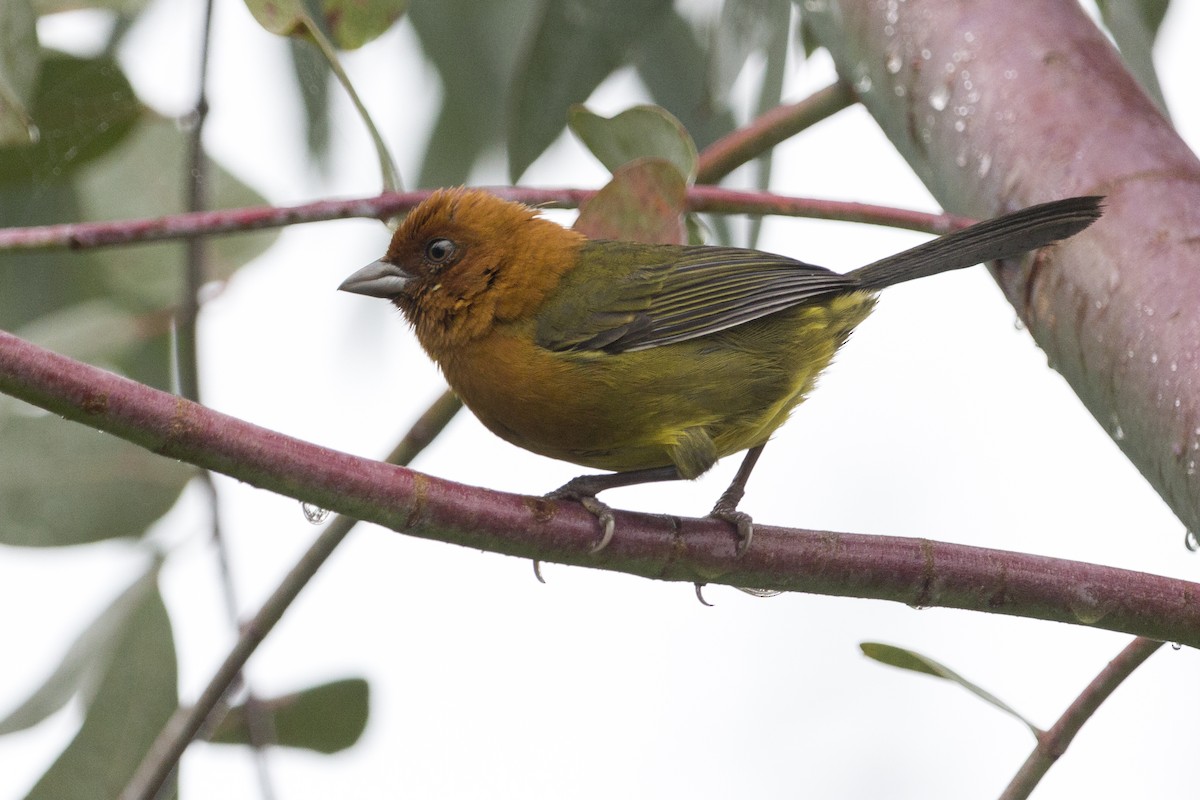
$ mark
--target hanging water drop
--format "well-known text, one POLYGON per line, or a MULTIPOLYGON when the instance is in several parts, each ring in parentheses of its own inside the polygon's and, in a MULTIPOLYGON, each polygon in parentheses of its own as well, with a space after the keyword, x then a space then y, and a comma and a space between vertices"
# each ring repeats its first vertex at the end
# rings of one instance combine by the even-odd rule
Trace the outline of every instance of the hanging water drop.
POLYGON ((330 511, 309 502, 302 502, 302 511, 306 520, 310 523, 316 525, 322 524, 330 515, 330 511))
POLYGON ((1190 552, 1195 552, 1200 551, 1200 540, 1195 532, 1191 530, 1187 530, 1185 533, 1184 543, 1186 549, 1190 552))

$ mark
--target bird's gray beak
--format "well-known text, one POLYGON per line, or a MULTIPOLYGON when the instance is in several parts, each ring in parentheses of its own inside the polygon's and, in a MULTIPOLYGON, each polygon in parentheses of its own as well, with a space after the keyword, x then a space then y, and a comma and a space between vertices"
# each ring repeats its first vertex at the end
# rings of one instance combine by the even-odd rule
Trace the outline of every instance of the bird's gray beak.
POLYGON ((339 290, 378 298, 391 299, 401 295, 412 278, 395 265, 380 260, 372 263, 352 274, 338 288, 339 290))

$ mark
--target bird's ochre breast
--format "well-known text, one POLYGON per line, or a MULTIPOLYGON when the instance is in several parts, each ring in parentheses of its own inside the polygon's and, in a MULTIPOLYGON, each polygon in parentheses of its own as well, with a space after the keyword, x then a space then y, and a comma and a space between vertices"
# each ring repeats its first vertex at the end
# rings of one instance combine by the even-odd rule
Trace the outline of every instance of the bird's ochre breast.
POLYGON ((819 304, 793 308, 727 331, 645 350, 612 354, 601 351, 551 351, 535 345, 525 328, 531 323, 502 326, 439 358, 444 375, 463 401, 490 430, 513 444, 543 455, 595 468, 620 471, 672 465, 674 446, 698 429, 713 439, 717 459, 764 442, 808 392, 853 327, 869 313, 874 298, 855 292, 819 304))

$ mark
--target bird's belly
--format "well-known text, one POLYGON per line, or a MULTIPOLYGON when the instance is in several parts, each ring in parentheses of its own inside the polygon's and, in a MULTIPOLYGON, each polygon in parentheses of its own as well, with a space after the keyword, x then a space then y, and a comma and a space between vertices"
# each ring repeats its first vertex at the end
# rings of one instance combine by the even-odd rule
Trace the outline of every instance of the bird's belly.
POLYGON ((851 329, 870 309, 869 301, 849 304, 831 331, 828 306, 797 314, 780 342, 778 319, 773 326, 750 323, 728 332, 639 351, 612 354, 596 351, 556 352, 537 347, 520 336, 491 335, 439 362, 449 383, 485 426, 507 441, 535 453, 598 469, 621 471, 675 465, 683 469, 679 447, 698 436, 712 440, 711 462, 690 471, 699 474, 717 459, 764 443, 803 399, 851 329))

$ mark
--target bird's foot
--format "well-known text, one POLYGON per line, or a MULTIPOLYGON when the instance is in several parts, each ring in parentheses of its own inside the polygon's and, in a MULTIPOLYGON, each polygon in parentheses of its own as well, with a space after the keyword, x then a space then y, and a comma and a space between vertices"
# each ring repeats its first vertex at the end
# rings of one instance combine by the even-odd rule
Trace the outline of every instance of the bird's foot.
POLYGON ((615 517, 611 508, 596 498, 595 494, 576 485, 579 479, 575 479, 544 496, 549 500, 574 500, 578 502, 590 513, 597 518, 602 530, 602 535, 599 541, 590 549, 590 553, 595 554, 600 552, 607 547, 613 537, 615 529, 615 517))
POLYGON ((737 510, 736 506, 725 502, 724 496, 714 507, 708 516, 711 518, 723 520, 735 526, 738 540, 736 551, 737 556, 743 555, 749 547, 753 538, 754 529, 752 517, 747 513, 737 510))

